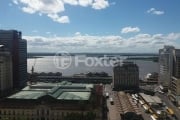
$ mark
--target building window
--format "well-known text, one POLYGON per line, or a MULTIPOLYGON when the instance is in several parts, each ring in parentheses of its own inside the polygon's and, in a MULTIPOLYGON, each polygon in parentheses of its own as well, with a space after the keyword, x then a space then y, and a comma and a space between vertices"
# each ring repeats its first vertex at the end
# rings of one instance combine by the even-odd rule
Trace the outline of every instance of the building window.
POLYGON ((44 109, 42 109, 41 112, 42 115, 44 115, 44 109))
POLYGON ((39 110, 37 110, 37 114, 39 117, 39 110))
POLYGON ((10 109, 8 112, 9 116, 11 113, 10 109))
POLYGON ((6 110, 4 110, 4 115, 6 115, 6 110))
POLYGON ((49 110, 47 110, 47 115, 49 115, 49 110))
POLYGON ((13 109, 13 115, 15 115, 15 111, 13 109))

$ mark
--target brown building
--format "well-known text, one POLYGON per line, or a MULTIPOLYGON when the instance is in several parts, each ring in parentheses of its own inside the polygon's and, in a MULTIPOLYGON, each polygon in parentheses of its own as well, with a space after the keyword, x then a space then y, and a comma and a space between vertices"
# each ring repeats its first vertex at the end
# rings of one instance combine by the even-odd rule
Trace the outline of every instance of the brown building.
POLYGON ((115 67, 113 69, 113 85, 115 90, 137 90, 139 87, 139 70, 137 65, 132 62, 128 62, 124 61, 125 62, 115 64, 115 67))

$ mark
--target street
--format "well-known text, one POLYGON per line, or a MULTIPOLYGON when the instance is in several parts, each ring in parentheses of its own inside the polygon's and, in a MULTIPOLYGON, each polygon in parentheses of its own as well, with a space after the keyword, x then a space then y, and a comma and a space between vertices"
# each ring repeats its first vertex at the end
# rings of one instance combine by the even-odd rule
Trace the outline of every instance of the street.
POLYGON ((155 94, 161 98, 163 102, 165 102, 166 105, 173 110, 177 118, 177 120, 180 120, 180 110, 174 105, 173 104, 166 95, 167 94, 163 94, 157 93, 155 94))
POLYGON ((121 120, 120 115, 116 107, 116 102, 114 101, 114 104, 112 104, 110 103, 110 99, 109 98, 112 98, 114 100, 115 100, 115 98, 114 93, 111 88, 111 86, 112 85, 109 84, 105 85, 104 90, 104 95, 107 93, 109 93, 109 97, 108 99, 107 97, 107 106, 109 110, 107 117, 108 117, 108 120, 121 120))
MULTIPOLYGON (((116 96, 117 92, 116 91, 112 91, 111 85, 105 85, 104 88, 104 95, 107 93, 109 93, 109 97, 108 99, 107 97, 107 106, 109 110, 108 115, 108 120, 121 120, 120 115, 118 109, 119 105, 120 106, 118 101, 117 94, 116 96), (110 103, 109 98, 112 98, 113 98, 114 102, 114 105, 110 104, 110 103)), ((139 107, 142 113, 142 118, 143 116, 144 120, 151 120, 150 115, 150 114, 145 113, 145 111, 142 106, 138 103, 138 107, 139 107)))

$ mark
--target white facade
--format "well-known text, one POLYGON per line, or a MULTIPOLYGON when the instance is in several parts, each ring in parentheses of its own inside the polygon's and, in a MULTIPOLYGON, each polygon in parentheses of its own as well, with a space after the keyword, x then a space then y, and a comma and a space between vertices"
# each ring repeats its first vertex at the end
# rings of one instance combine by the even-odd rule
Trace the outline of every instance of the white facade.
POLYGON ((164 48, 159 50, 159 82, 162 86, 167 87, 169 87, 172 75, 173 69, 173 53, 175 49, 173 46, 164 46, 164 48))
POLYGON ((164 48, 159 50, 159 81, 161 85, 168 88, 173 101, 177 103, 178 103, 180 95, 180 49, 176 49, 172 46, 164 46, 164 48))
POLYGON ((174 53, 173 68, 173 74, 172 76, 170 86, 171 84, 170 88, 170 92, 174 102, 175 102, 180 106, 179 102, 180 104, 180 50, 176 50, 174 53))

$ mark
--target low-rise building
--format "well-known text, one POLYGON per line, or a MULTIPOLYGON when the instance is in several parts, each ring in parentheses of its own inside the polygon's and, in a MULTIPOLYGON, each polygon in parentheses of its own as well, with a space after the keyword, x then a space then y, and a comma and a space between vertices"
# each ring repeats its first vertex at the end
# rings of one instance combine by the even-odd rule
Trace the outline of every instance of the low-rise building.
POLYGON ((99 96, 100 92, 96 95, 96 91, 101 90, 99 89, 97 90, 94 85, 90 84, 77 84, 69 82, 64 81, 60 83, 39 83, 25 87, 23 90, 4 99, 0 101, 0 119, 13 120, 22 120, 20 119, 27 120, 66 120, 73 117, 74 119, 75 120, 82 119, 86 120, 87 118, 91 120, 97 120, 101 119, 101 109, 100 104, 101 103, 96 100, 101 100, 99 96), (95 99, 98 97, 100 99, 95 99))
POLYGON ((161 105, 162 105, 162 100, 157 96, 153 96, 142 93, 139 93, 140 96, 147 104, 152 105, 158 105, 156 104, 161 105))
POLYGON ((148 73, 145 78, 145 82, 148 84, 158 84, 158 73, 154 72, 152 73, 148 73))
POLYGON ((121 119, 122 120, 143 120, 141 111, 140 110, 136 104, 137 103, 133 102, 132 97, 131 98, 130 94, 127 93, 126 95, 126 93, 121 91, 122 92, 118 92, 117 94, 117 98, 118 98, 115 104, 116 104, 118 112, 119 112, 121 119))
POLYGON ((172 77, 171 85, 170 92, 170 99, 179 106, 180 106, 180 79, 175 77, 172 77))
POLYGON ((147 95, 143 93, 139 93, 140 99, 143 101, 143 105, 146 105, 150 113, 154 116, 157 116, 153 118, 156 118, 158 120, 163 120, 167 118, 167 113, 165 109, 163 109, 163 103, 161 99, 157 96, 155 96, 147 95))

